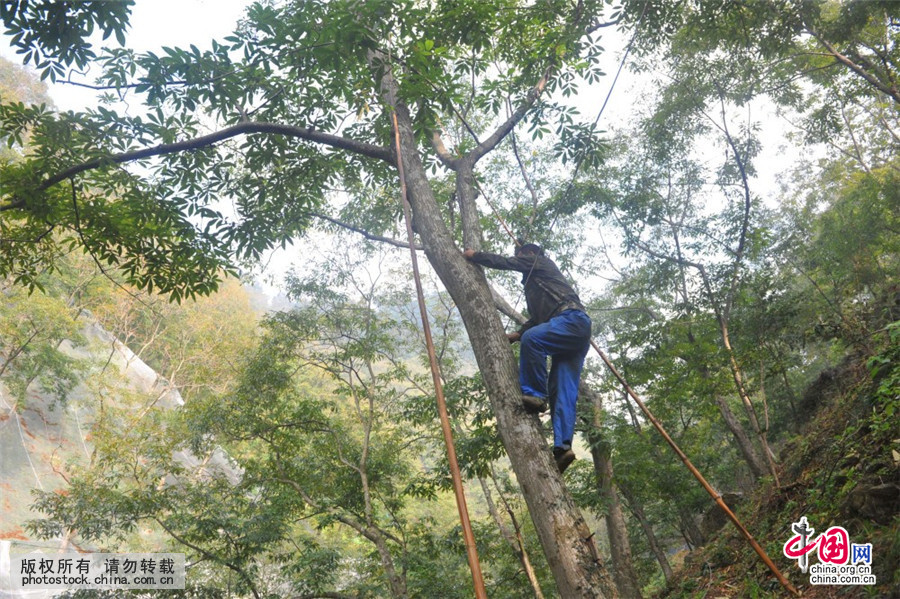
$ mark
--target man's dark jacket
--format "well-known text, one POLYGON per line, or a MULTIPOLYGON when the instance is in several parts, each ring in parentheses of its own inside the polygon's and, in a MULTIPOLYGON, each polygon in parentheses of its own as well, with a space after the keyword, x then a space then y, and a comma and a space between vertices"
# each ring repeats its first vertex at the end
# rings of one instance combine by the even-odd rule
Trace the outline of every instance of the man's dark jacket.
POLYGON ((541 255, 524 255, 513 257, 506 257, 486 252, 475 252, 471 260, 476 263, 491 268, 505 270, 513 270, 521 272, 529 318, 521 327, 520 332, 524 332, 530 328, 548 321, 553 317, 568 309, 584 309, 577 294, 551 259, 541 255))

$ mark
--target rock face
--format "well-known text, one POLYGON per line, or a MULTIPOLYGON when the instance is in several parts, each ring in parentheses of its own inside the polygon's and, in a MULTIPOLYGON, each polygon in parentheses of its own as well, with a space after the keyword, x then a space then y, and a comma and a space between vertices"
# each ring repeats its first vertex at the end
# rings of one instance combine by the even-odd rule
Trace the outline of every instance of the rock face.
POLYGON ((33 490, 55 490, 65 486, 68 464, 89 461, 91 449, 90 435, 100 397, 114 403, 119 392, 142 396, 162 407, 173 408, 184 404, 177 390, 169 388, 156 372, 94 321, 88 319, 82 331, 84 343, 77 346, 65 340, 60 348, 68 356, 78 360, 85 368, 77 385, 62 399, 42 390, 36 383, 29 386, 24 397, 14 397, 0 379, 0 516, 0 539, 48 545, 30 538, 24 527, 25 521, 38 517, 30 508, 33 490))
MULTIPOLYGON (((92 450, 91 433, 101 400, 109 405, 128 397, 136 412, 151 404, 166 409, 176 409, 184 404, 181 395, 135 354, 92 320, 87 320, 82 331, 84 342, 76 346, 66 340, 59 349, 86 367, 77 384, 62 400, 32 384, 23 397, 14 397, 0 379, 0 598, 15 596, 4 590, 4 566, 8 567, 10 557, 39 551, 49 553, 76 550, 69 539, 43 540, 32 538, 26 530, 25 522, 41 517, 31 509, 34 490, 51 491, 64 489, 72 464, 87 464, 92 450)), ((217 452, 201 466, 223 472, 233 481, 241 477, 222 452, 217 452)), ((175 457, 189 469, 200 465, 200 460, 184 451, 175 457)), ((38 595, 29 594, 29 599, 35 599, 38 595)))
POLYGON ((900 510, 900 486, 894 483, 874 484, 859 483, 849 495, 846 510, 851 516, 870 519, 881 524, 888 525, 900 510))

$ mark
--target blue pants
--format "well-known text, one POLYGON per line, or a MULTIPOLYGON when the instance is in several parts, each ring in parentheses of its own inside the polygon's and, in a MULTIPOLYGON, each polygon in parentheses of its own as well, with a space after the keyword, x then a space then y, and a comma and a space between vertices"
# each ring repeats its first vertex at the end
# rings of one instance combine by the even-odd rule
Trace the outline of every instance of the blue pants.
POLYGON ((583 364, 590 345, 591 333, 591 319, 581 310, 567 310, 545 323, 533 327, 522 333, 520 353, 520 386, 524 394, 549 399, 554 436, 554 446, 569 449, 573 440, 578 389, 583 364), (549 356, 552 362, 548 382, 547 361, 549 356))

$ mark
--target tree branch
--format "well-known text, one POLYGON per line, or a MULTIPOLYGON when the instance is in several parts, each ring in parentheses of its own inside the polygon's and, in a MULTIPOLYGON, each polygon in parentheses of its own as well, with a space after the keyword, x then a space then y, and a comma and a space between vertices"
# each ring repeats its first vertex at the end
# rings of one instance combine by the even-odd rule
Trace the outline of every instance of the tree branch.
POLYGON ((280 477, 274 477, 270 480, 288 485, 296 491, 306 503, 316 509, 320 509, 332 516, 338 521, 346 525, 367 539, 375 543, 381 542, 384 538, 398 543, 402 542, 394 535, 375 525, 366 525, 351 518, 337 509, 332 507, 322 507, 294 480, 282 476, 280 477))
POLYGON ((518 122, 522 120, 527 113, 534 105, 546 87, 549 81, 553 71, 553 66, 547 68, 542 76, 535 86, 526 94, 526 98, 516 111, 502 124, 498 128, 492 135, 473 149, 469 156, 473 164, 497 146, 513 128, 518 122))
POLYGON ((439 160, 446 166, 452 170, 456 170, 458 162, 458 159, 454 158, 446 147, 441 136, 439 130, 434 130, 431 137, 432 146, 439 160))
MULTIPOLYGON (((375 234, 361 228, 332 217, 320 213, 312 212, 308 212, 312 216, 330 222, 340 227, 359 234, 369 240, 383 242, 400 248, 409 249, 409 243, 375 234)), ((419 244, 415 244, 413 249, 420 250, 425 249, 419 244)))
POLYGON ((519 312, 514 308, 499 294, 492 284, 490 287, 493 302, 497 310, 513 320, 519 324, 523 324, 527 319, 519 312))
POLYGON ((146 81, 140 81, 136 83, 105 85, 90 84, 71 80, 71 72, 67 79, 57 81, 57 83, 99 91, 130 89, 134 89, 142 86, 147 87, 153 87, 159 85, 165 87, 187 86, 198 85, 206 85, 222 79, 227 76, 238 73, 239 69, 234 69, 219 75, 207 79, 198 81, 178 80, 166 81, 160 84, 156 84, 146 81))
POLYGON ((735 161, 740 173, 744 199, 744 204, 738 245, 734 253, 735 257, 732 273, 730 287, 723 311, 725 320, 729 320, 735 297, 737 286, 738 275, 742 265, 749 228, 751 205, 751 196, 747 171, 745 162, 728 128, 725 110, 725 103, 724 92, 716 80, 715 85, 718 92, 721 105, 722 121, 721 129, 725 136, 726 140, 732 151, 735 161))
POLYGON ((622 18, 620 18, 610 21, 601 21, 597 20, 592 23, 586 28, 585 33, 588 35, 593 33, 600 29, 610 27, 616 26, 622 22, 622 18))
MULTIPOLYGON (((526 187, 529 192, 532 199, 532 209, 528 224, 529 230, 533 225, 538 211, 539 199, 529 177, 524 163, 520 155, 516 138, 515 131, 511 131, 510 136, 510 140, 514 155, 519 166, 526 187)), ((507 103, 508 107, 511 113, 511 105, 507 103)))
POLYGON ((80 241, 82 245, 91 257, 93 261, 103 275, 117 287, 146 307, 149 307, 147 303, 135 293, 125 287, 110 275, 96 256, 94 252, 90 249, 90 245, 86 241, 80 223, 80 214, 77 199, 76 187, 74 177, 71 181, 73 211, 75 219, 75 229, 80 241))
POLYGON ((811 34, 828 52, 833 58, 848 68, 853 72, 866 81, 878 90, 892 98, 896 103, 900 104, 900 90, 895 86, 890 86, 886 85, 862 66, 856 63, 846 56, 842 54, 833 46, 817 31, 807 26, 807 32, 811 34))
POLYGON ((206 558, 218 563, 222 564, 236 572, 248 584, 255 599, 261 599, 261 598, 251 577, 239 566, 225 559, 219 557, 188 541, 173 531, 158 517, 151 517, 158 524, 172 537, 178 542, 198 552, 206 558))
MULTIPOLYGON (((243 122, 213 133, 193 139, 125 152, 91 160, 72 166, 48 178, 38 185, 37 191, 43 191, 56 184, 78 174, 112 164, 121 164, 155 156, 165 155, 208 147, 236 136, 254 133, 266 133, 294 137, 348 151, 393 164, 394 159, 390 148, 375 145, 307 128, 264 122, 243 122)), ((24 207, 27 202, 23 199, 19 199, 0 206, 0 212, 24 207)))

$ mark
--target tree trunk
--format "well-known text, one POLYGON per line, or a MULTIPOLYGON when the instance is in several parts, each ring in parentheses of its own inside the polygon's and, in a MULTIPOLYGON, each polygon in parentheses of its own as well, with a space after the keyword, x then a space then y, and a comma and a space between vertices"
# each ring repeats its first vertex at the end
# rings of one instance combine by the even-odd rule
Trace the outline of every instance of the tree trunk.
MULTIPOLYGON (((715 394, 714 399, 725 424, 732 435, 739 451, 750 469, 754 482, 768 473, 767 464, 759 454, 743 425, 730 409, 726 399, 719 394, 715 394)), ((708 365, 701 365, 698 369, 702 378, 706 379, 710 378, 708 365)), ((696 340, 690 333, 688 339, 695 344, 696 340)))
POLYGON ((796 395, 789 379, 787 370, 783 365, 779 369, 785 388, 787 394, 787 398, 791 411, 792 417, 790 421, 790 425, 793 432, 796 434, 800 433, 801 429, 801 417, 796 405, 796 395))
POLYGON ((720 319, 720 334, 729 358, 729 362, 735 386, 743 405, 748 418, 761 446, 766 462, 766 469, 773 477, 776 487, 781 487, 774 459, 774 454, 770 448, 767 439, 767 432, 760 424, 748 393, 744 384, 742 370, 737 362, 730 340, 727 324, 720 319))
POLYGON ((546 444, 537 418, 526 414, 522 406, 515 360, 495 309, 489 287, 481 269, 469 263, 463 258, 442 218, 418 153, 408 110, 397 99, 390 82, 386 82, 387 105, 394 107, 397 113, 406 183, 413 214, 413 227, 421 238, 428 259, 458 307, 465 326, 496 417, 500 436, 520 485, 560 595, 567 598, 615 596, 615 590, 603 565, 596 556, 587 525, 566 489, 546 444))
POLYGON ((579 391, 581 401, 589 402, 593 422, 587 428, 587 435, 591 450, 599 493, 607 509, 605 520, 609 539, 614 579, 620 596, 625 599, 641 599, 640 585, 634 567, 624 514, 619 498, 613 483, 613 470, 610 445, 602 436, 602 405, 600 396, 582 384, 579 391))
POLYGON ((730 409, 725 398, 717 394, 715 397, 715 401, 719 408, 726 426, 732 434, 739 449, 750 469, 754 479, 758 479, 766 475, 767 471, 766 465, 760 457, 743 427, 730 409))
MULTIPOLYGON (((505 526, 494 503, 488 486, 483 477, 478 477, 486 501, 489 512, 500 532, 518 558, 529 581, 536 599, 545 599, 524 545, 523 538, 516 522, 513 518, 514 533, 505 526)), ((511 519, 514 514, 510 513, 511 519)))
MULTIPOLYGON (((728 321, 735 295, 737 276, 743 254, 744 241, 748 224, 750 204, 750 195, 745 168, 731 137, 725 128, 726 137, 734 152, 733 156, 741 172, 746 198, 741 240, 733 268, 732 283, 724 308, 718 307, 707 272, 703 266, 686 260, 682 254, 678 234, 678 229, 673 227, 673 232, 677 253, 677 261, 681 275, 681 287, 680 292, 686 305, 690 306, 684 267, 690 265, 697 269, 703 281, 706 297, 713 307, 719 327, 720 337, 729 359, 729 364, 736 389, 747 413, 748 418, 764 452, 766 461, 764 470, 768 470, 778 486, 778 478, 771 451, 768 445, 765 432, 761 429, 750 399, 744 387, 742 374, 731 345, 728 327, 728 321)), ((739 422, 731 413, 724 401, 717 396, 716 401, 729 429, 733 434, 741 452, 750 466, 755 478, 763 476, 758 466, 762 463, 739 422)), ((708 366, 702 365, 699 370, 704 378, 708 378, 708 366)), ((689 328, 687 335, 690 342, 696 345, 696 339, 689 328)))
POLYGON ((683 507, 679 507, 678 511, 680 528, 683 536, 693 548, 702 547, 706 542, 706 538, 700 530, 692 513, 683 507))
POLYGON ((384 571, 390 586, 392 596, 396 599, 406 599, 408 596, 405 577, 398 572, 394 564, 391 553, 383 536, 379 532, 371 537, 379 554, 384 571))
MULTIPOLYGON (((626 486, 620 487, 631 506, 632 511, 638 519, 651 545, 651 548, 661 565, 668 581, 671 576, 671 569, 661 549, 658 545, 651 526, 644 513, 641 505, 634 495, 626 486)), ((627 392, 623 392, 623 399, 637 434, 644 436, 643 430, 628 396, 627 392)), ((678 505, 679 519, 683 522, 680 528, 688 546, 692 549, 693 542, 685 534, 684 517, 685 509, 678 505)), ((662 455, 655 446, 651 445, 654 459, 659 462, 663 459, 662 455)), ((697 536, 701 538, 698 544, 702 544, 702 536, 697 529, 697 536)), ((671 502, 678 504, 673 497, 671 502)))
POLYGON ((625 485, 620 485, 619 489, 623 496, 630 510, 639 523, 647 539, 651 551, 660 565, 667 583, 671 581, 674 575, 665 553, 655 535, 653 528, 646 515, 641 504, 625 485))
POLYGON ((456 173, 456 185, 455 192, 460 211, 460 218, 462 223, 463 243, 465 248, 475 248, 480 247, 482 240, 482 234, 476 201, 477 194, 475 188, 474 165, 468 160, 462 160, 457 168, 456 173))

